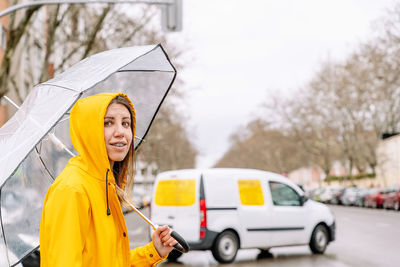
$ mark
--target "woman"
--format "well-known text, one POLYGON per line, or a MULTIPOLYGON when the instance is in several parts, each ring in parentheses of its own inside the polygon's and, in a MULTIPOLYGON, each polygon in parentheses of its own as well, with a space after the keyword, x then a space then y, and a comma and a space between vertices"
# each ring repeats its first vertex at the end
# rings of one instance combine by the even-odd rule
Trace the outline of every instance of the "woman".
POLYGON ((71 110, 70 121, 70 133, 73 145, 79 155, 72 158, 47 192, 43 208, 40 230, 41 267, 73 266, 96 267, 155 266, 160 262, 164 260, 177 242, 170 235, 171 231, 168 226, 161 226, 153 233, 152 242, 142 247, 130 250, 126 226, 121 207, 130 197, 124 192, 131 192, 133 182, 134 162, 133 138, 135 134, 136 119, 133 105, 127 96, 121 93, 104 93, 85 98, 78 101, 71 110))

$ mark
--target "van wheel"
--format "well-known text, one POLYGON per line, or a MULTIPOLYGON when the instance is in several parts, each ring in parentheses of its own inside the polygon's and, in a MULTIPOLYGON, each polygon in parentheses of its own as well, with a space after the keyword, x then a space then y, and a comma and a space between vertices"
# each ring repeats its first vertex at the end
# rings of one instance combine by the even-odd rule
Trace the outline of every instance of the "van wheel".
POLYGON ((223 263, 229 263, 233 262, 236 256, 239 246, 238 238, 234 232, 230 231, 223 231, 217 238, 214 244, 212 249, 212 253, 214 257, 218 262, 223 263))
POLYGON ((268 250, 270 249, 260 249, 260 253, 257 255, 257 259, 263 259, 272 258, 274 257, 272 253, 268 250))
POLYGON ((168 261, 172 262, 176 262, 179 257, 182 256, 182 253, 174 249, 169 253, 169 254, 167 258, 168 260, 168 261))
POLYGON ((311 236, 309 246, 311 250, 314 254, 323 254, 326 249, 328 242, 328 232, 326 227, 322 225, 318 225, 314 230, 311 236))

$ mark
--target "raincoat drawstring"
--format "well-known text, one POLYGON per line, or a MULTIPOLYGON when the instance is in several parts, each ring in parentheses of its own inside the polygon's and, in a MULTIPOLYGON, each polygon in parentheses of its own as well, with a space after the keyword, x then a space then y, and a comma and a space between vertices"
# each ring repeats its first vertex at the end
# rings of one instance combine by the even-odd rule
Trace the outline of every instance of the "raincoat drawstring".
POLYGON ((107 216, 111 214, 111 212, 109 208, 108 193, 108 175, 109 169, 107 169, 106 176, 106 194, 107 210, 107 216))

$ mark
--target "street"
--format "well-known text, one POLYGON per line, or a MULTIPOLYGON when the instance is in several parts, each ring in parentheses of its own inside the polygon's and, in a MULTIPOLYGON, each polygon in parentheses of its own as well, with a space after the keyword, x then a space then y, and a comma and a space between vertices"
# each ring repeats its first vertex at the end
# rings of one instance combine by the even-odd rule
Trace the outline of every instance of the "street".
MULTIPOLYGON (((335 241, 329 245, 324 255, 313 255, 307 246, 276 248, 270 250, 274 256, 273 258, 257 260, 258 249, 240 250, 234 263, 223 266, 270 266, 289 267, 294 266, 298 267, 303 266, 350 267, 367 266, 376 267, 381 266, 383 267, 400 266, 400 253, 398 253, 400 245, 400 212, 352 207, 335 206, 330 205, 336 217, 337 232, 335 241)), ((126 215, 126 220, 132 248, 138 246, 145 244, 149 241, 149 228, 137 215, 132 212, 126 215)), ((165 262, 159 265, 167 267, 185 266, 219 266, 212 256, 210 251, 192 251, 179 258, 178 263, 173 263, 165 262)), ((147 214, 148 210, 144 209, 144 213, 147 214)))

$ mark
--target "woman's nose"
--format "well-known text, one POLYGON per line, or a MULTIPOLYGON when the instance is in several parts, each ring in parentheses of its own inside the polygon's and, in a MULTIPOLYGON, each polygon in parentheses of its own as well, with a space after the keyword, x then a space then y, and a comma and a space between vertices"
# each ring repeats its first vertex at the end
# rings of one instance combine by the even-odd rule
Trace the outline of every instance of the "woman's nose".
POLYGON ((124 129, 122 125, 118 124, 116 124, 114 131, 114 136, 123 136, 124 134, 124 129))

